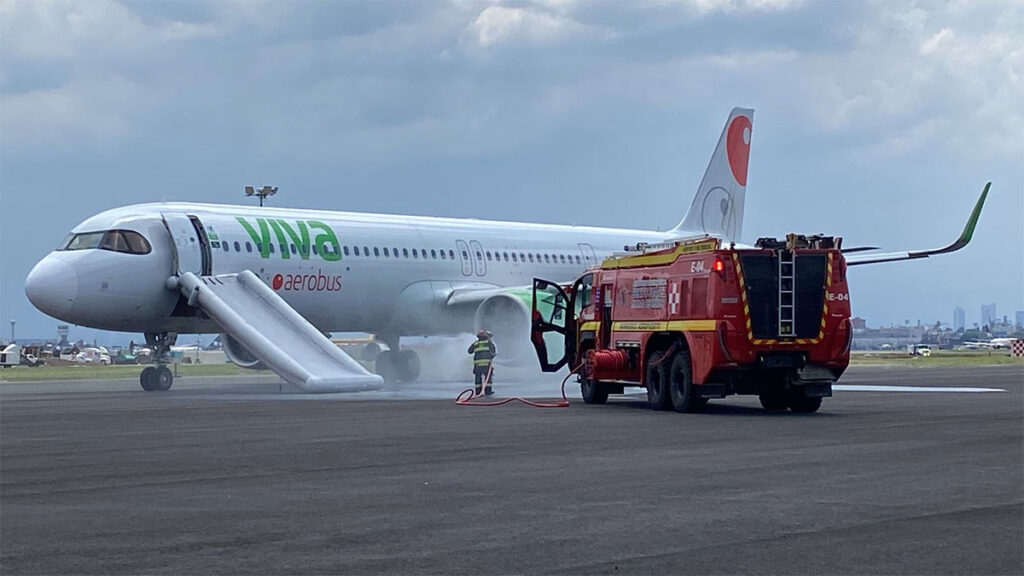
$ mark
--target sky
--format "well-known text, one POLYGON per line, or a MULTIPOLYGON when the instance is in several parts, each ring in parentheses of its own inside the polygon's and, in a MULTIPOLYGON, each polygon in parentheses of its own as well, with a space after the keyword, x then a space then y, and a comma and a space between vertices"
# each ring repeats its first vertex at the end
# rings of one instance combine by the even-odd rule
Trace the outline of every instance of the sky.
MULTIPOLYGON (((96 212, 131 203, 172 200, 246 204, 244 185, 279 185, 276 206, 661 229, 677 225, 688 207, 731 107, 752 107, 755 114, 742 241, 794 232, 842 235, 846 246, 874 245, 889 251, 943 246, 958 236, 985 182, 994 183, 972 243, 959 253, 923 260, 855 267, 849 273, 854 314, 875 325, 951 322, 955 305, 967 310, 967 323, 980 322, 980 305, 995 302, 999 317, 1024 309, 1024 6, 1019 2, 804 2, 797 0, 690 0, 625 3, 548 0, 533 2, 15 2, 0 0, 0 333, 9 338, 9 319, 16 319, 17 337, 53 337, 58 322, 33 308, 23 293, 25 275, 77 224, 96 212)), ((72 327, 72 339, 99 333, 72 327)))

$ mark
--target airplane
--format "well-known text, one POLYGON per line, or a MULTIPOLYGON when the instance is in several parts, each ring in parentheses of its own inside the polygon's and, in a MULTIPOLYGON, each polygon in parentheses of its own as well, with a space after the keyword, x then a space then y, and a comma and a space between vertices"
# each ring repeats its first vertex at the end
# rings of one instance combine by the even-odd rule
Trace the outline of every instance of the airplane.
POLYGON ((995 338, 985 341, 972 341, 963 343, 962 347, 969 349, 987 348, 996 349, 1009 349, 1015 339, 1013 338, 1001 338, 995 338))
MULTIPOLYGON (((754 110, 736 107, 730 112, 703 178, 683 219, 672 230, 658 231, 447 218, 193 203, 147 203, 112 209, 86 219, 32 269, 25 281, 26 296, 40 311, 66 322, 100 329, 143 333, 157 363, 141 372, 140 385, 147 391, 170 390, 174 377, 165 364, 179 333, 221 333, 227 358, 243 367, 272 369, 286 381, 309 393, 374 389, 386 381, 414 382, 421 366, 415 351, 400 348, 401 337, 464 333, 484 329, 493 333, 501 359, 514 360, 528 349, 533 277, 569 282, 627 245, 663 243, 698 235, 715 236, 737 245, 741 234, 754 110), (373 333, 389 347, 376 360, 376 374, 371 374, 327 339, 331 331, 373 333)), ((986 186, 960 239, 945 248, 858 257, 866 263, 921 258, 960 249, 968 243, 988 190, 986 186)))

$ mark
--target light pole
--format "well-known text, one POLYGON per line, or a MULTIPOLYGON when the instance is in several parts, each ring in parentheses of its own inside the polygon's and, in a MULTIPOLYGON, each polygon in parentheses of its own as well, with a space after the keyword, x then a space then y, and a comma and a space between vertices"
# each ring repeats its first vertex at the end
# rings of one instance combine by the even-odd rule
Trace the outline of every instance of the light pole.
POLYGON ((16 320, 11 318, 10 322, 11 326, 11 342, 13 345, 15 338, 15 326, 16 320))
POLYGON ((245 196, 258 196, 260 201, 260 206, 262 208, 265 198, 276 194, 278 190, 278 187, 264 186, 258 189, 252 186, 245 186, 245 196))

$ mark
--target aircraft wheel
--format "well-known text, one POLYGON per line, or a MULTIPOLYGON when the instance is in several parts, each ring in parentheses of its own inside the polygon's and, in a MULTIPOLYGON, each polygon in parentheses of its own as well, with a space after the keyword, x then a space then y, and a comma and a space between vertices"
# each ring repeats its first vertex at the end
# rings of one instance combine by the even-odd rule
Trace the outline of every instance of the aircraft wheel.
POLYGON ((397 355, 397 374, 400 381, 408 383, 416 380, 420 374, 421 368, 420 360, 417 353, 413 350, 400 350, 397 355))
POLYGON ((156 370, 153 380, 155 385, 154 389, 160 391, 167 391, 172 387, 173 381, 173 374, 167 366, 159 366, 156 370))
POLYGON ((606 404, 609 394, 608 389, 601 382, 592 379, 584 378, 581 382, 581 394, 586 404, 606 404))
POLYGON ((381 352, 377 357, 375 363, 375 372, 379 375, 387 382, 391 383, 396 381, 397 377, 396 356, 395 352, 389 350, 381 352))
POLYGON ((676 412, 698 412, 706 408, 707 400, 699 396, 693 384, 691 359, 688 350, 680 350, 673 358, 670 368, 669 381, 669 389, 672 406, 676 412))
POLYGON ((155 391, 155 376, 157 368, 153 366, 149 366, 144 368, 140 374, 140 381, 142 388, 146 391, 155 391))
POLYGON ((381 346, 375 342, 370 342, 365 345, 362 350, 362 359, 365 361, 375 361, 381 352, 381 346))
POLYGON ((646 372, 645 384, 647 389, 648 401, 651 408, 655 410, 668 410, 671 406, 671 402, 669 394, 669 371, 666 361, 660 361, 662 355, 656 352, 649 360, 646 372))

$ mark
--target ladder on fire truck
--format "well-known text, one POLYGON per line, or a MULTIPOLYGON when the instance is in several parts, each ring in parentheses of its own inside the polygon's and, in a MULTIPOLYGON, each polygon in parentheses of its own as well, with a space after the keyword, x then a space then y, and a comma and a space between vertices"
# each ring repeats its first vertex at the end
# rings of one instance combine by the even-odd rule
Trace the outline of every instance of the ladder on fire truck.
POLYGON ((791 336, 795 335, 795 275, 794 250, 780 250, 778 261, 779 270, 778 275, 779 310, 778 333, 779 337, 791 336))

